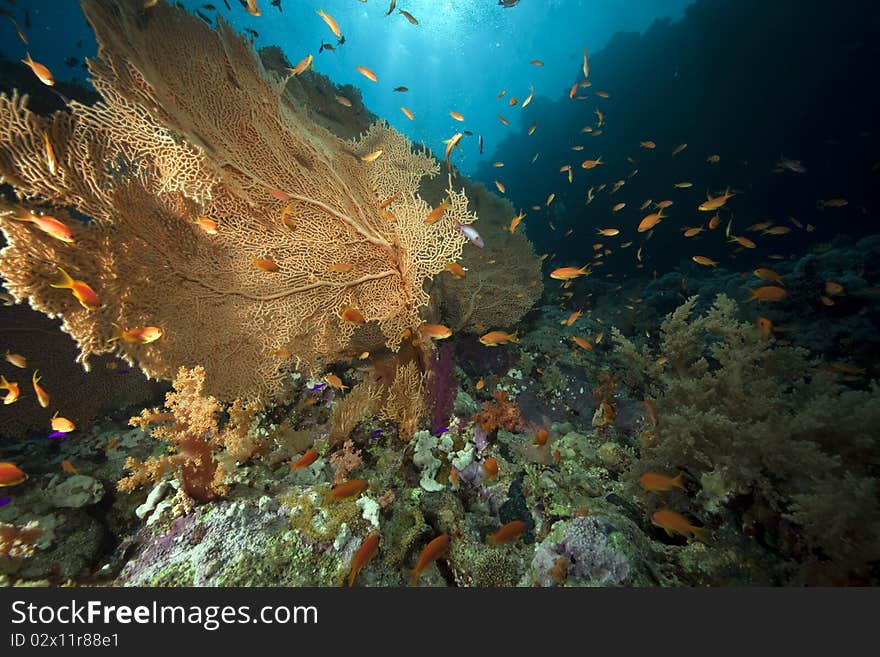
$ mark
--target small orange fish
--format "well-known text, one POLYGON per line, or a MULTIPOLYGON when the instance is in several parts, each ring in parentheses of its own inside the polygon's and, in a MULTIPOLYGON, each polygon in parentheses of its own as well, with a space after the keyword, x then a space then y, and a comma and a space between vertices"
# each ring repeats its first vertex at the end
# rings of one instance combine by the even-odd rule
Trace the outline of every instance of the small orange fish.
POLYGON ((705 542, 705 535, 706 529, 692 525, 688 520, 678 513, 667 508, 663 508, 652 514, 651 519, 653 525, 663 528, 670 537, 676 534, 689 538, 692 537, 705 542))
POLYGON ((707 162, 712 163, 717 163, 721 160, 720 156, 716 154, 711 155, 707 157, 707 162))
POLYGON ((644 403, 647 410, 649 418, 653 426, 656 427, 659 425, 659 416, 657 408, 655 403, 650 399, 644 396, 644 403))
POLYGON ((338 95, 333 96, 337 102, 341 105, 345 107, 350 108, 354 106, 351 100, 344 96, 338 95))
POLYGON ((625 202, 621 202, 616 204, 612 207, 612 212, 618 212, 626 207, 626 203, 625 202))
POLYGON ((218 235, 218 223, 214 220, 208 217, 200 216, 193 223, 208 235, 218 235))
POLYGON ((525 213, 520 213, 512 218, 509 226, 508 231, 512 233, 515 232, 518 226, 521 222, 525 216, 525 213))
POLYGON ((33 388, 37 397, 39 405, 43 408, 47 408, 50 401, 50 395, 38 384, 41 378, 38 374, 38 370, 35 370, 33 374, 32 381, 33 388))
POLYGON ((673 157, 679 154, 686 149, 688 145, 684 143, 677 146, 672 153, 673 157))
POLYGON ((313 61, 313 55, 309 54, 304 58, 297 63, 293 68, 287 68, 291 76, 296 76, 301 74, 310 68, 313 61))
POLYGON ((74 475, 78 474, 78 470, 70 461, 65 459, 61 462, 61 466, 64 471, 69 474, 74 475))
POLYGON ((783 282, 781 277, 778 273, 771 269, 765 268, 758 268, 753 271, 754 275, 763 280, 774 282, 781 284, 783 282))
POLYGON ((450 208, 448 199, 444 199, 441 203, 428 214, 424 221, 425 224, 434 224, 442 218, 446 210, 450 208))
POLYGON ((261 17, 261 12, 257 4, 257 0, 247 0, 245 8, 248 13, 253 16, 257 17, 261 17))
POLYGON ((483 378, 481 378, 476 382, 475 386, 476 390, 481 390, 485 387, 485 382, 483 378))
POLYGON ((449 338, 453 333, 451 329, 443 325, 437 324, 424 323, 419 327, 419 331, 428 337, 439 340, 449 338))
POLYGON ((616 228, 606 228, 604 229, 600 229, 596 232, 600 235, 605 236, 616 236, 620 234, 620 230, 616 228))
POLYGON ((69 433, 75 430, 75 426, 73 422, 66 418, 58 416, 57 410, 50 420, 51 428, 55 431, 63 433, 69 433))
POLYGON ((505 524, 495 533, 487 536, 487 540, 494 545, 500 545, 510 543, 515 541, 522 535, 526 528, 526 524, 520 520, 514 520, 505 524))
POLYGON ((503 183, 502 183, 496 179, 496 180, 493 181, 496 187, 501 194, 506 193, 506 188, 503 183))
POLYGON ((787 293, 784 288, 776 286, 764 286, 757 288, 753 288, 748 290, 749 297, 748 301, 781 301, 787 297, 787 293))
POLYGON ((509 122, 506 118, 499 114, 497 116, 500 122, 505 126, 509 126, 509 122))
POLYGON ((407 108, 403 106, 399 106, 401 110, 410 121, 414 120, 414 115, 412 111, 407 108))
POLYGON ((655 227, 665 216, 660 209, 660 212, 649 214, 642 219, 637 228, 637 232, 645 232, 655 227))
POLYGON ((581 167, 588 170, 592 169, 602 164, 603 164, 602 158, 600 157, 596 159, 589 159, 585 160, 581 163, 581 167))
POLYGON ((705 256, 699 255, 691 257, 693 261, 703 266, 707 266, 716 267, 719 263, 705 256))
POLYGON ((340 316, 344 321, 357 324, 363 324, 367 322, 361 312, 352 306, 346 306, 340 311, 340 316))
POLYGON ((2 375, 0 375, 0 389, 4 389, 8 391, 3 400, 3 405, 9 405, 16 402, 19 397, 19 387, 17 382, 10 382, 2 375))
POLYGON ((342 34, 337 22, 333 17, 319 9, 316 13, 320 16, 331 30, 334 35, 337 39, 342 39, 342 34))
POLYGON ((791 228, 787 226, 773 226, 763 231, 764 234, 771 235, 782 235, 787 234, 791 232, 791 228))
POLYGON ((704 231, 704 227, 690 227, 685 229, 683 234, 685 238, 690 238, 695 236, 704 231))
POLYGON ((97 293, 84 281, 72 279, 66 271, 60 267, 57 267, 60 277, 58 281, 54 283, 50 283, 50 287, 61 289, 70 289, 73 295, 79 302, 82 306, 88 310, 93 311, 100 309, 103 305, 97 293))
POLYGON ((537 446, 545 446, 549 438, 549 433, 546 429, 542 428, 536 432, 533 444, 537 446))
POLYGON ((386 208, 399 198, 397 194, 396 194, 392 196, 379 203, 378 208, 381 210, 386 208))
POLYGON ((55 175, 57 170, 57 160, 47 131, 44 130, 42 133, 44 141, 44 147, 47 165, 51 175, 55 175))
POLYGON ((163 337, 164 333, 162 328, 153 326, 139 327, 128 329, 124 329, 119 325, 115 323, 111 323, 114 329, 114 334, 107 342, 117 341, 121 339, 126 342, 133 343, 148 344, 156 341, 163 337))
POLYGON ((454 262, 450 262, 446 267, 447 271, 456 278, 463 279, 466 275, 466 270, 459 264, 454 262))
POLYGON ((516 333, 512 334, 502 331, 494 331, 487 333, 479 338, 480 343, 489 347, 493 347, 510 342, 519 343, 519 339, 516 333))
POLYGON ((693 183, 685 181, 685 182, 674 183, 674 187, 678 189, 687 189, 693 187, 693 183))
POLYGON ((681 473, 673 478, 661 473, 647 472, 642 475, 639 479, 639 484, 643 489, 654 492, 664 492, 672 490, 672 488, 678 488, 682 490, 686 490, 685 486, 682 480, 683 474, 681 473))
POLYGON ((307 467, 314 463, 319 457, 319 453, 313 449, 308 449, 296 462, 292 462, 289 464, 291 470, 295 470, 307 467))
POLYGON ((446 550, 450 542, 451 538, 448 534, 442 534, 431 541, 430 541, 421 553, 416 566, 411 572, 411 586, 417 586, 420 576, 424 569, 439 558, 446 550))
POLYGON ((30 67, 33 72, 43 84, 50 86, 54 86, 55 82, 53 75, 47 67, 33 60, 28 52, 25 59, 20 61, 30 67))
POLYGON ((108 443, 105 447, 105 451, 109 451, 114 449, 119 443, 121 438, 117 437, 113 437, 108 443))
POLYGON ((372 162, 379 158, 383 154, 384 150, 382 149, 378 149, 366 155, 360 157, 361 160, 367 162, 372 162))
POLYGON ((844 288, 840 283, 829 281, 825 283, 824 288, 826 293, 830 296, 834 296, 843 294, 844 288))
POLYGON ((356 70, 366 77, 368 79, 373 82, 378 82, 378 79, 375 73, 369 68, 365 66, 355 66, 356 70))
POLYGON ((568 318, 567 318, 559 323, 566 326, 572 326, 577 319, 581 316, 582 312, 580 309, 571 313, 568 318))
POLYGON ((19 354, 14 354, 7 350, 5 353, 5 360, 11 364, 19 368, 23 369, 27 367, 27 359, 23 356, 19 354))
POLYGON ((568 281, 589 273, 588 265, 584 265, 582 268, 570 267, 564 267, 555 269, 550 273, 550 277, 556 280, 568 281))
POLYGON ((345 273, 349 272, 353 269, 353 265, 349 263, 334 263, 329 266, 328 269, 329 272, 338 273, 345 273))
POLYGON ((756 326, 759 330, 762 336, 765 340, 771 338, 773 333, 773 325, 772 321, 764 317, 760 316, 756 318, 756 326))
POLYGON ((293 196, 288 193, 281 190, 267 188, 266 191, 272 197, 285 202, 293 200, 293 196))
POLYGON ((719 209, 725 205, 726 203, 734 195, 728 188, 723 194, 713 198, 708 196, 707 200, 698 206, 698 211, 714 211, 719 209))
POLYGON ((351 587, 360 571, 377 553, 380 541, 380 535, 378 532, 370 535, 364 540, 352 559, 352 564, 347 586, 351 587))
POLYGON ((712 230, 716 229, 720 224, 721 220, 720 215, 716 214, 710 220, 708 224, 708 229, 712 230))
POLYGON ((498 475, 499 469, 497 460, 493 457, 488 457, 483 461, 482 465, 482 469, 484 474, 487 479, 496 479, 498 475))
POLYGON ((653 141, 649 140, 646 141, 644 141, 640 142, 640 146, 643 148, 648 149, 655 149, 657 144, 653 141))
POLYGON ((369 485, 366 480, 358 479, 352 479, 334 487, 327 492, 327 499, 335 501, 351 497, 356 496, 368 489, 369 485))
POLYGON ((0 462, 0 487, 8 487, 18 485, 22 483, 27 479, 27 475, 22 470, 12 463, 6 462, 0 462))
POLYGON ((324 381, 333 388, 337 389, 344 392, 348 388, 337 375, 332 374, 324 375, 324 381))
POLYGON ((270 258, 264 257, 259 257, 254 259, 253 264, 256 268, 266 272, 278 272, 280 268, 274 260, 270 258))
POLYGON ((757 247, 756 243, 752 240, 743 236, 739 236, 731 235, 729 241, 738 243, 742 247, 752 249, 757 247))
POLYGON ((593 351, 593 346, 590 341, 585 338, 577 336, 571 336, 571 340, 577 345, 583 349, 589 351, 593 351))
POLYGON ((459 112, 454 111, 450 111, 449 113, 450 117, 457 121, 462 122, 465 120, 463 115, 459 112))
POLYGON ((28 212, 26 216, 22 217, 16 216, 11 216, 8 218, 20 221, 32 223, 38 229, 54 238, 66 243, 74 243, 73 233, 68 226, 54 217, 50 216, 39 216, 28 212))

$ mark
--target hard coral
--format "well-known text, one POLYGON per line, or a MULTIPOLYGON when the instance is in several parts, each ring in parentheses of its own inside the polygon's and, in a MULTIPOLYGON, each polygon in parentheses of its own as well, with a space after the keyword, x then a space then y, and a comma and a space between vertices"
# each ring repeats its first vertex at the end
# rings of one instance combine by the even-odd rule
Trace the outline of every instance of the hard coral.
POLYGON ((499 428, 509 432, 516 432, 525 428, 525 421, 516 403, 510 400, 507 391, 496 390, 493 394, 494 402, 484 402, 483 409, 474 416, 474 420, 481 430, 488 434, 499 428))
POLYGON ((86 362, 90 355, 111 352, 139 365, 150 377, 171 379, 179 366, 200 363, 206 368, 208 391, 222 399, 265 399, 281 392, 286 362, 278 353, 291 352, 294 366, 315 370, 344 354, 358 326, 340 319, 343 307, 356 307, 387 348, 397 349, 401 332, 420 323, 420 311, 429 301, 423 284, 459 258, 465 239, 454 225, 474 222, 465 194, 448 188, 449 205, 443 221, 425 224, 431 206, 416 194, 422 178, 439 172, 437 162, 383 122, 374 125, 358 139, 345 142, 314 121, 309 110, 284 92, 286 81, 266 72, 249 44, 221 19, 213 31, 196 17, 162 2, 150 10, 147 21, 135 2, 84 0, 81 5, 100 45, 98 57, 88 65, 102 100, 93 107, 72 102, 68 111, 41 118, 28 110, 26 97, 0 95, 0 176, 13 185, 24 206, 0 205, 12 213, 50 212, 71 227, 74 243, 62 243, 21 221, 3 220, 0 225, 9 243, 0 256, 0 270, 11 293, 45 314, 60 316, 86 362), (86 310, 66 291, 46 285, 58 277, 57 265, 93 287, 104 305, 100 311, 86 310), (114 322, 124 327, 160 326, 165 335, 155 343, 108 342, 114 322), (58 157, 58 175, 51 174, 42 154, 45 133, 58 157), (194 224, 201 215, 218 222, 218 233, 210 236, 194 224), (278 270, 269 273, 253 265, 256 258, 271 258, 278 270), (362 156, 381 149, 384 155, 371 163, 362 156), (392 197, 397 199, 381 214, 377 203, 392 197))

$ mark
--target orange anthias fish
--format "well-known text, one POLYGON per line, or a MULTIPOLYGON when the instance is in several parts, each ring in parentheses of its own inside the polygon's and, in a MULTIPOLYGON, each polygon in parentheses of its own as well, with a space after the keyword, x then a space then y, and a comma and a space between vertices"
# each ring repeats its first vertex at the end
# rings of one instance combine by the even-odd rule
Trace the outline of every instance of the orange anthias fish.
POLYGON ((411 585, 416 586, 423 570, 440 557, 446 550, 450 542, 451 538, 448 534, 442 534, 431 541, 430 541, 421 553, 416 566, 411 572, 411 585))
POLYGON ((454 111, 450 111, 449 113, 450 117, 457 121, 462 122, 465 120, 464 115, 459 112, 454 111))
POLYGON ((599 235, 606 236, 617 236, 620 232, 620 230, 616 228, 606 228, 604 229, 600 229, 597 231, 599 235))
POLYGON ((571 267, 564 267, 555 269, 550 273, 550 277, 556 280, 568 281, 589 273, 588 265, 585 265, 581 268, 571 267))
POLYGON ((765 340, 769 339, 772 337, 774 326, 770 319, 760 316, 756 320, 756 326, 765 340))
POLYGON ((42 133, 47 166, 49 168, 50 174, 55 175, 57 171, 57 159, 51 142, 48 133, 45 129, 42 133))
POLYGON ((585 338, 577 336, 571 336, 571 340, 577 345, 581 348, 588 351, 593 351, 593 346, 590 341, 585 338))
POLYGON ((365 66, 355 66, 356 70, 366 77, 368 79, 373 82, 378 82, 378 78, 376 74, 369 68, 365 66))
POLYGON ((79 302, 82 306, 88 310, 93 311, 100 309, 103 305, 97 293, 84 281, 72 279, 68 273, 60 267, 57 267, 61 278, 55 283, 50 283, 50 287, 61 289, 70 289, 73 295, 79 302))
POLYGON ((445 161, 448 168, 449 164, 449 159, 453 149, 454 149, 463 137, 463 133, 458 132, 454 134, 450 139, 442 141, 446 145, 445 154, 445 161))
POLYGON ((208 217, 200 216, 193 223, 208 235, 218 235, 218 223, 214 220, 208 217))
POLYGON ((729 188, 724 193, 714 198, 710 197, 704 202, 698 206, 698 211, 714 211, 719 209, 724 206, 729 199, 734 195, 729 188))
POLYGON ((547 430, 542 428, 537 431, 534 439, 533 444, 537 446, 545 446, 549 438, 549 434, 547 430))
POLYGON ((348 388, 337 375, 332 374, 324 375, 324 381, 333 388, 337 389, 344 392, 348 388))
POLYGON ((423 323, 418 330, 424 335, 437 340, 449 338, 453 333, 451 329, 443 325, 437 324, 423 323))
POLYGON ((756 243, 752 240, 748 238, 741 236, 731 235, 729 241, 738 243, 741 247, 752 249, 757 247, 756 243))
POLYGON ((10 216, 9 218, 20 221, 32 223, 38 229, 54 238, 66 243, 74 243, 73 234, 69 227, 59 220, 51 216, 38 216, 27 212, 27 215, 22 217, 14 216, 10 216))
POLYGON ((378 532, 372 534, 365 539, 353 557, 352 562, 351 570, 348 581, 348 586, 351 587, 360 571, 377 553, 380 541, 380 535, 378 532))
POLYGON ((8 391, 3 400, 3 405, 9 405, 16 402, 19 397, 19 387, 17 382, 10 382, 2 375, 0 375, 0 389, 4 389, 8 391))
POLYGON ((370 486, 367 480, 357 479, 352 479, 334 487, 327 492, 327 499, 336 501, 358 495, 364 491, 370 486))
POLYGON ((352 306, 345 306, 340 313, 340 318, 349 323, 362 324, 367 323, 361 312, 352 306))
POLYGON ((248 13, 253 16, 258 17, 262 15, 260 10, 257 4, 257 0, 247 0, 245 8, 248 13))
POLYGON ((335 100, 341 105, 345 107, 349 108, 353 107, 353 102, 346 97, 339 95, 335 95, 335 100))
POLYGON ((520 213, 512 218, 509 226, 508 231, 512 233, 515 232, 518 226, 521 222, 525 216, 525 213, 520 213))
POLYGON ((295 462, 290 462, 290 469, 295 470, 307 467, 315 462, 319 457, 319 453, 314 449, 309 449, 295 462))
POLYGON ((480 343, 489 347, 493 347, 511 342, 515 343, 519 343, 519 339, 516 333, 512 334, 502 331, 493 331, 488 333, 487 333, 479 338, 480 343))
POLYGON ((384 150, 382 149, 378 149, 366 155, 360 157, 361 160, 367 162, 372 162, 379 158, 383 154, 384 150))
POLYGON ((28 52, 25 59, 20 61, 30 67, 33 72, 43 84, 50 86, 54 86, 55 82, 54 78, 50 70, 45 66, 33 60, 28 52))
POLYGON ((14 354, 7 350, 5 353, 5 360, 11 364, 19 368, 23 369, 27 367, 27 359, 23 356, 19 354, 14 354))
POLYGON ((297 63, 293 68, 288 68, 289 74, 292 76, 296 76, 301 74, 310 68, 313 61, 313 55, 309 54, 304 58, 297 63))
POLYGON ((639 479, 639 484, 643 489, 654 492, 664 492, 672 490, 672 488, 678 488, 682 490, 686 490, 685 486, 682 480, 683 474, 680 474, 673 478, 661 473, 647 472, 642 475, 639 479))
POLYGON ((592 161, 589 159, 585 160, 581 163, 581 167, 588 170, 596 167, 603 164, 602 158, 600 157, 592 161))
POLYGON ((446 267, 447 271, 456 278, 463 279, 466 275, 466 269, 459 264, 454 262, 450 262, 446 267))
POLYGON ((253 260, 253 265, 257 268, 263 271, 268 272, 278 272, 280 269, 278 265, 272 258, 264 257, 258 257, 253 260))
POLYGON ((341 31, 336 21, 333 17, 319 9, 316 13, 321 17, 331 30, 334 35, 337 39, 341 39, 342 35, 341 31))
POLYGON ((781 276, 775 271, 771 269, 765 268, 758 268, 753 271, 754 275, 764 280, 781 284, 783 283, 781 276))
POLYGON ((526 528, 526 524, 520 520, 514 520, 504 524, 496 533, 487 535, 487 540, 494 545, 500 545, 510 543, 516 541, 522 535, 526 528))
POLYGON ((571 313, 568 318, 567 318, 559 323, 566 326, 570 326, 581 316, 582 312, 580 309, 571 313))
POLYGON ((18 485, 22 483, 27 479, 27 475, 22 470, 12 463, 6 462, 0 462, 0 487, 6 487, 18 485))
POLYGON ((50 395, 38 384, 41 379, 38 374, 38 370, 35 370, 33 374, 32 381, 33 388, 37 397, 39 405, 43 408, 47 408, 50 401, 50 395))
POLYGON ((652 524, 665 530, 668 535, 672 536, 676 534, 689 538, 692 537, 705 542, 705 537, 706 529, 692 525, 688 520, 678 513, 667 508, 662 508, 651 515, 652 524))
POLYGON ((659 212, 650 214, 644 217, 639 224, 637 228, 637 232, 645 232, 655 227, 666 215, 663 215, 662 208, 659 212))
POLYGON ((69 433, 75 430, 75 426, 73 422, 66 418, 58 416, 57 410, 52 417, 50 422, 52 430, 63 433, 69 433))
POLYGON ((749 297, 748 301, 780 301, 787 298, 787 293, 784 288, 776 286, 762 286, 762 287, 750 289, 748 291, 749 297))
POLYGON ((404 106, 400 106, 401 111, 403 112, 408 119, 412 121, 415 118, 413 112, 406 107, 404 106))
POLYGON ((119 325, 115 323, 111 323, 114 329, 114 335, 107 341, 110 342, 120 340, 131 343, 149 344, 158 340, 163 337, 164 333, 162 328, 153 326, 139 327, 128 329, 124 329, 119 325))
POLYGON ((693 261, 703 266, 708 266, 715 267, 720 263, 705 256, 698 255, 691 257, 693 261))
POLYGON ((483 472, 487 479, 496 479, 498 475, 499 469, 497 460, 493 457, 488 457, 483 461, 482 466, 483 472))
POLYGON ((646 141, 644 141, 640 142, 640 146, 643 148, 648 149, 655 149, 657 144, 653 141, 649 140, 646 141))
POLYGON ((78 474, 78 470, 70 461, 65 459, 61 462, 61 466, 64 471, 69 474, 74 475, 78 474))

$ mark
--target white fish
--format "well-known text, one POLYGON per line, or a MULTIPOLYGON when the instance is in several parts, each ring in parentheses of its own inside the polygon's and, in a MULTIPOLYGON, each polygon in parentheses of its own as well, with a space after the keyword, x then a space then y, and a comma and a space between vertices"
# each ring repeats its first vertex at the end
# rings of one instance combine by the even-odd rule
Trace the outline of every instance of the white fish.
POLYGON ((483 240, 475 228, 469 225, 463 225, 457 222, 456 222, 455 226, 471 243, 479 248, 484 248, 485 245, 483 240))

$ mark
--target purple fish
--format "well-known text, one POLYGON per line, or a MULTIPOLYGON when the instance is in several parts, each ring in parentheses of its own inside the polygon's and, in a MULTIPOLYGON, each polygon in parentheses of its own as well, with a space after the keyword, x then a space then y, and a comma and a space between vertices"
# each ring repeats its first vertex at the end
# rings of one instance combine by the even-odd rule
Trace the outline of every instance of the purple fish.
POLYGON ((440 427, 434 434, 435 436, 439 436, 445 433, 449 432, 449 428, 444 426, 445 427, 440 427))
POLYGON ((369 437, 370 440, 376 440, 382 437, 383 433, 382 430, 377 428, 372 431, 369 437))
POLYGON ((463 225, 457 221, 455 224, 455 228, 461 232, 471 243, 479 248, 484 248, 485 244, 478 232, 471 225, 463 225))
POLYGON ((8 498, 4 497, 5 498, 0 498, 0 507, 4 506, 10 503, 12 499, 8 498))
POLYGON ((311 392, 316 392, 324 388, 328 384, 324 383, 320 383, 307 389, 311 392))
POLYGON ((69 434, 67 432, 55 431, 54 431, 48 435, 48 438, 51 439, 65 437, 69 434))

